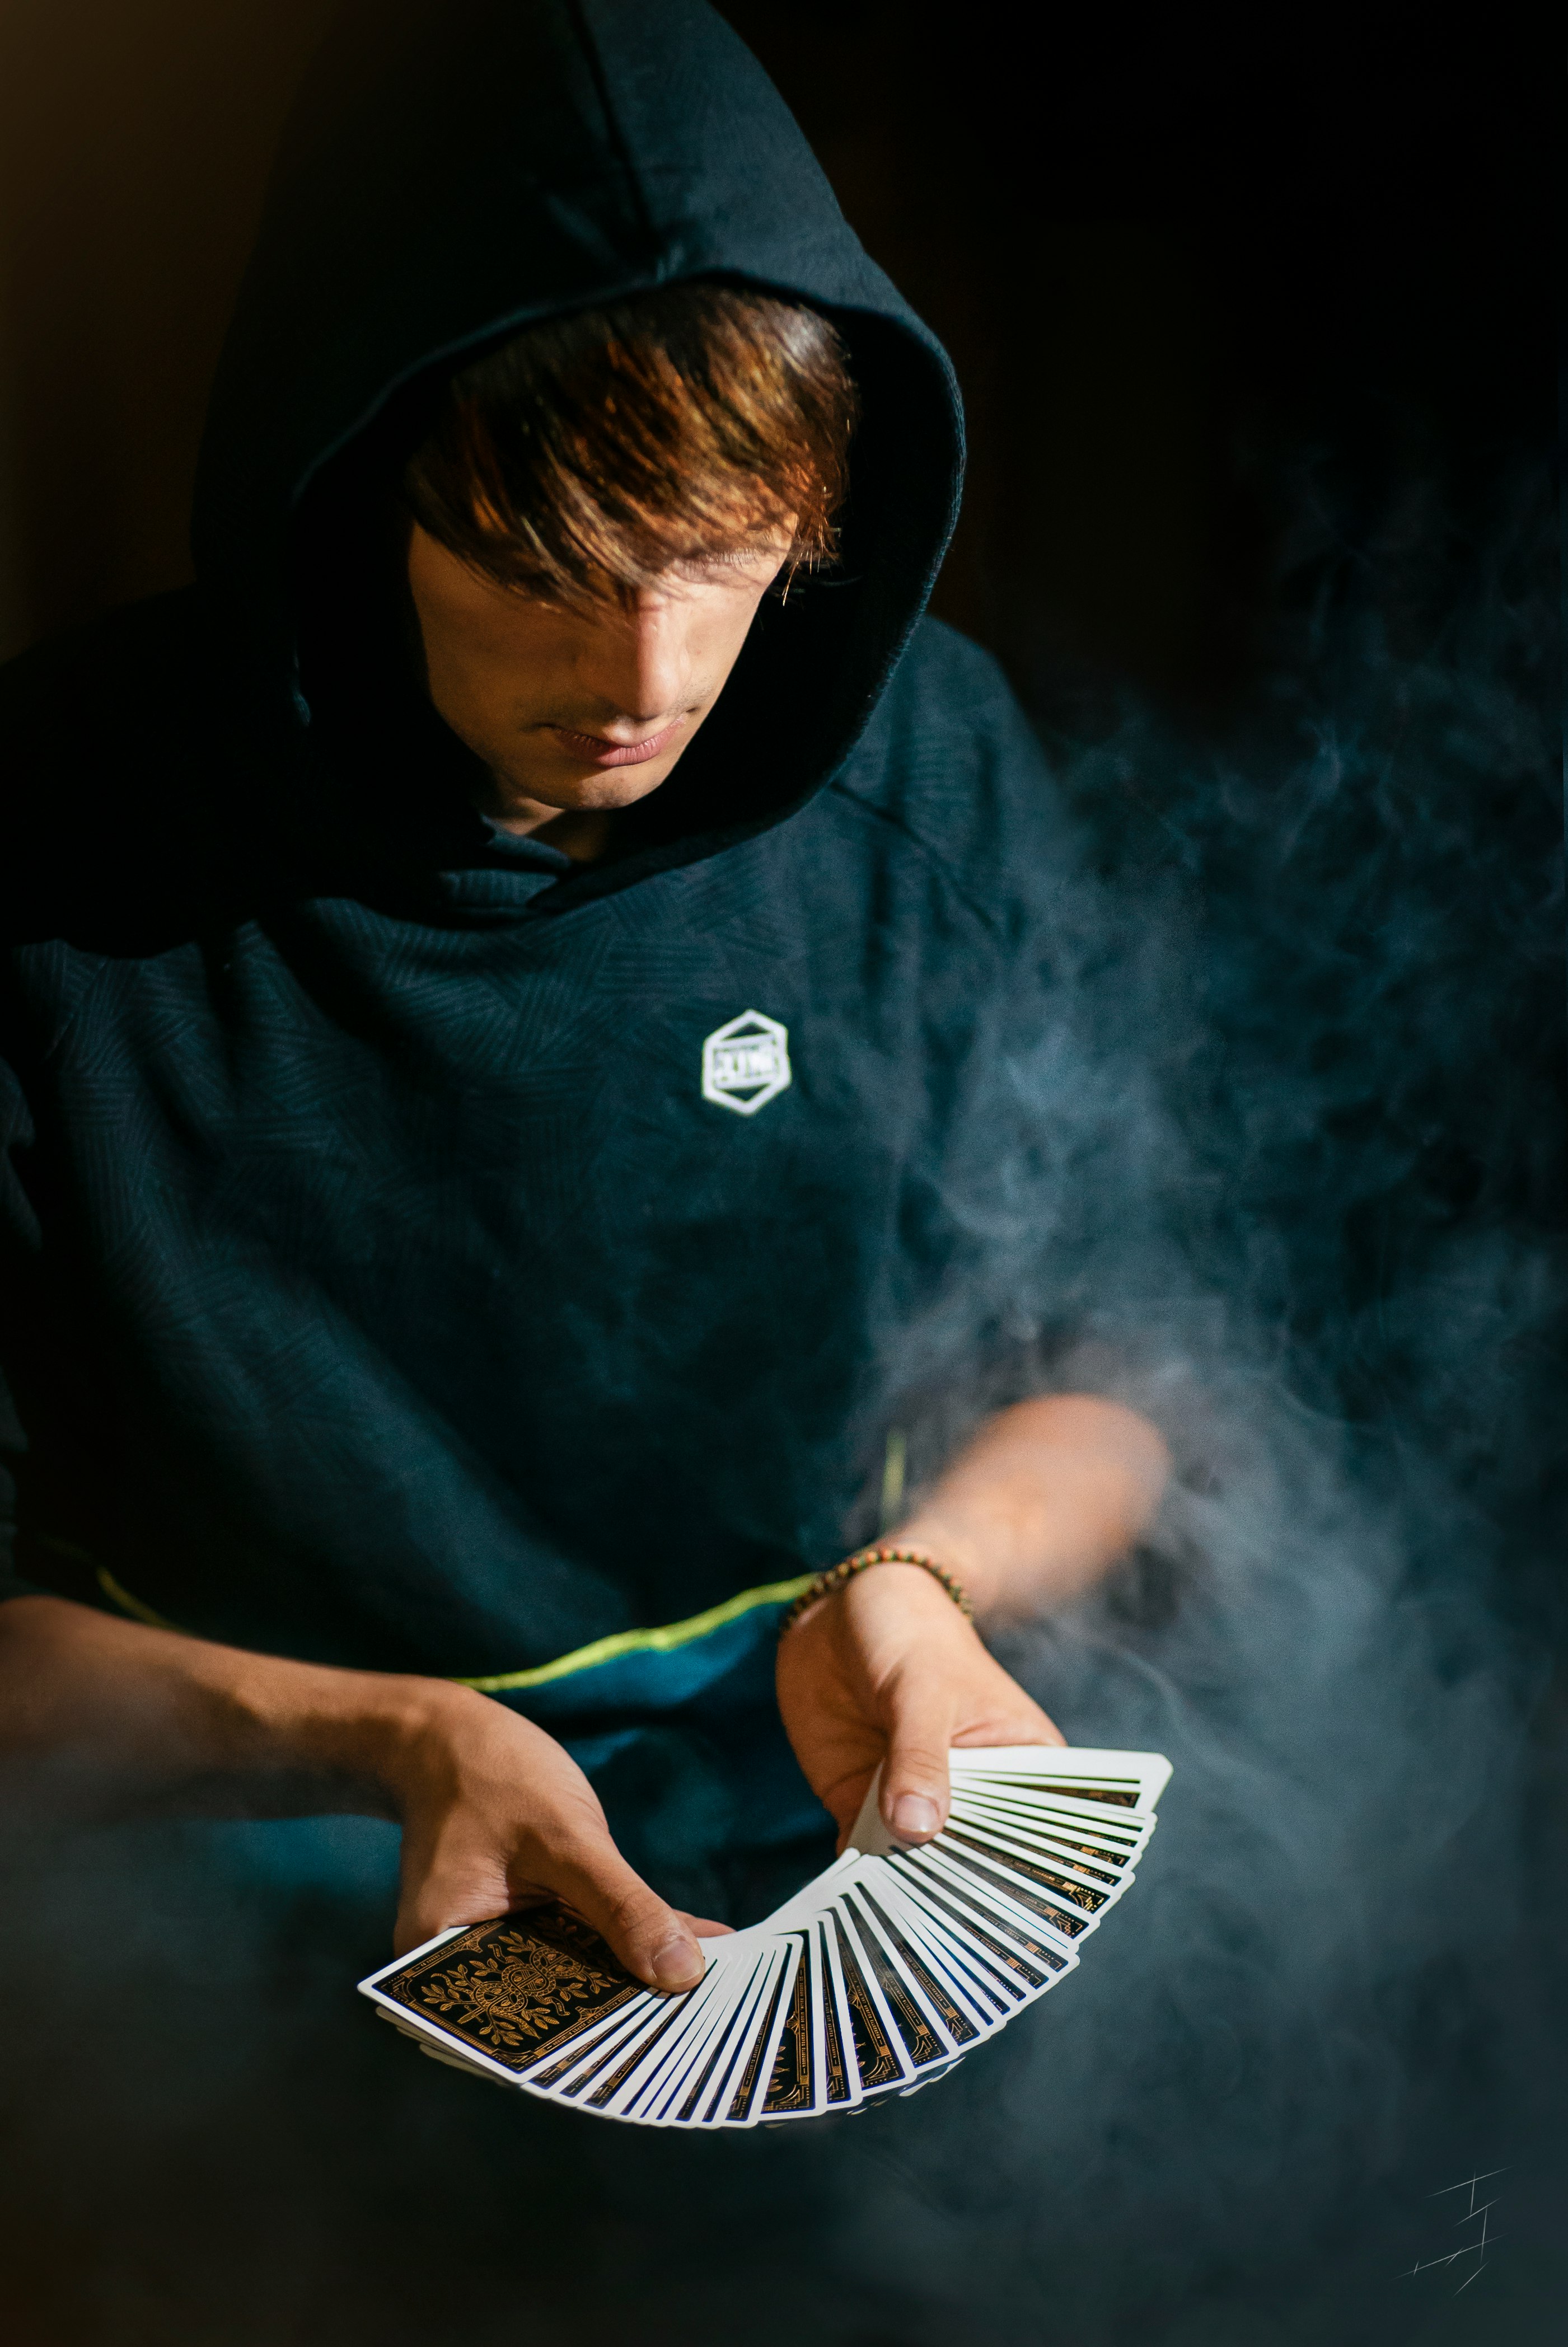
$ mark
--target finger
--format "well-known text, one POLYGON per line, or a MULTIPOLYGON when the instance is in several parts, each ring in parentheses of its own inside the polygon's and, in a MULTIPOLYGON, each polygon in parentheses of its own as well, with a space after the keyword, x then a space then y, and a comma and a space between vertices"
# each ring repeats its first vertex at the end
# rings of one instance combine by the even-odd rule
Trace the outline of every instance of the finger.
MULTIPOLYGON (((405 1891, 398 1906, 392 1940, 393 1955, 400 1959, 453 1926, 447 1920, 435 1920, 445 1912, 441 1902, 429 1902, 405 1891)), ((473 1921, 491 1920, 486 1916, 452 1920, 473 1921)), ((504 1905, 496 1913, 506 1912, 504 1905)))
POLYGON ((419 1862, 410 1837, 405 1834, 402 1859, 400 1897, 393 1940, 395 1955, 403 1955, 447 1930, 498 1918, 524 1902, 509 1892, 504 1866, 487 1853, 487 1860, 457 1868, 444 1866, 433 1870, 419 1862))
POLYGON ((1012 1744, 1064 1747, 1068 1740, 1049 1715, 1020 1692, 1018 1711, 971 1724, 954 1732, 950 1740, 955 1747, 974 1748, 1012 1744))
POLYGON ((556 1887, 601 1935, 627 1969, 652 1987, 671 1993, 690 1988, 702 1979, 707 1964, 689 1920, 662 1901, 623 1860, 607 1837, 601 1845, 580 1850, 556 1871, 556 1887))
POLYGON ((952 1696, 941 1682, 912 1682, 895 1691, 886 1758, 879 1799, 880 1812, 888 1828, 905 1840, 927 1840, 946 1824, 949 1796, 948 1754, 951 1738, 952 1696))
POLYGON ((838 1827, 837 1853, 842 1854, 865 1800, 876 1771, 874 1767, 856 1771, 821 1791, 818 1797, 838 1827))
POLYGON ((718 1921, 693 1916, 684 1911, 673 1910, 674 1913, 698 1936, 706 1937, 733 1935, 734 1927, 718 1921))
MULTIPOLYGON (((671 1909, 671 1912, 698 1937, 733 1936, 735 1927, 716 1920, 695 1916, 684 1911, 671 1909)), ((541 1891, 537 1900, 514 1901, 516 1907, 524 1908, 529 1904, 555 1901, 564 1906, 569 1906, 569 1902, 560 1898, 554 1891, 541 1891)))

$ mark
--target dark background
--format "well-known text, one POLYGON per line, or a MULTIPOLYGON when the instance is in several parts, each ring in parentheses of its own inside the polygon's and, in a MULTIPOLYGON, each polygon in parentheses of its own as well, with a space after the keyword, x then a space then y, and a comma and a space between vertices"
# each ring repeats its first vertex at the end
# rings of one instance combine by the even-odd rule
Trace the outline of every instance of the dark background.
MULTIPOLYGON (((1241 25, 1216 11, 1131 20, 968 0, 735 0, 724 11, 772 72, 822 158, 851 221, 953 352, 971 418, 970 495, 937 607, 1027 673, 1048 646, 1205 713, 1224 707, 1258 664, 1285 458, 1307 443, 1331 452, 1366 513, 1401 475, 1438 477, 1467 521, 1510 446, 1546 446, 1552 428, 1552 189, 1546 99, 1556 61, 1493 25, 1454 37, 1409 11, 1366 9, 1341 26, 1276 11, 1241 25)), ((0 245, 4 257, 0 651, 189 575, 184 520, 205 392, 288 94, 331 10, 323 0, 7 0, 0 15, 0 245)))
POLYGON ((1460 524, 1472 523, 1506 449, 1549 444, 1553 392, 1549 145, 1531 82, 1542 60, 1491 28, 1457 38, 1404 11, 1368 9, 1340 24, 1300 12, 1150 12, 1148 15, 894 0, 739 0, 723 10, 763 58, 803 123, 862 238, 948 343, 964 386, 974 445, 968 509, 938 597, 941 614, 997 647, 1020 677, 1040 663, 1042 643, 1213 715, 1270 653, 1258 628, 1282 519, 1278 468, 1305 445, 1330 452, 1361 522, 1412 472, 1440 480, 1460 524))
MULTIPOLYGON (((1246 1303, 1282 1335, 1297 1389, 1353 1432, 1369 1481, 1396 1479, 1403 1455, 1442 1456, 1509 1652, 1529 1748, 1522 1924, 1494 2007, 1441 2004, 1410 2024, 1405 2150, 1387 2159, 1418 2205, 1422 2126, 1439 2165, 1498 2142, 1515 2168, 1516 2284, 1442 2305, 1387 2289, 1368 2336, 1532 2347, 1561 2329, 1561 2267, 1546 2260, 1563 2142, 1510 2135, 1498 2080, 1562 2060, 1560 2042, 1500 2053, 1502 2004, 1535 2011, 1530 1950, 1563 1944, 1563 1706, 1547 1665, 1563 1632, 1563 997, 1560 805, 1554 797, 1553 251, 1544 98, 1558 66, 1499 19, 1445 32, 1430 13, 1054 13, 977 0, 733 0, 724 9, 794 108, 862 238, 953 352, 970 415, 970 494, 935 608, 1000 654, 1053 753, 1094 858, 1123 899, 1184 925, 1205 1037, 1188 1089, 1233 1207, 1279 1235, 1246 1303), (1498 1321, 1472 1370, 1422 1304, 1431 1266, 1492 1245, 1534 1266, 1532 1298, 1498 1321), (1408 779, 1390 791, 1351 790, 1292 859, 1276 844, 1296 817, 1300 741, 1332 720, 1408 779), (1237 1172, 1224 1145, 1238 1095, 1308 1103, 1237 1172)), ((184 513, 205 388, 288 92, 328 12, 323 0, 5 0, 0 21, 0 227, 6 255, 0 429, 0 651, 185 577, 184 513)), ((207 2210, 204 2244, 146 2231, 156 2176, 118 2229, 47 2190, 48 2224, 17 2239, 24 2344, 261 2336, 222 2293, 260 2249, 239 2209, 207 2210)), ((1248 2299, 1221 2260, 1180 2311, 1227 2347, 1350 2338, 1358 2275, 1389 2278, 1343 2209, 1322 2251, 1340 2294, 1303 2272, 1248 2299)), ((309 2062, 341 2059, 304 1978, 278 2025, 297 2050, 272 2116, 279 2150, 329 2200, 370 2100, 322 2118, 313 2147, 288 2139, 309 2062)), ((764 2321, 741 2243, 767 2238, 769 2153, 735 2206, 698 2329, 764 2321)), ((485 2293, 439 2283, 456 2186, 438 2181, 409 2277, 419 2336, 444 2340, 449 2306, 484 2321, 485 2293)), ((150 2045, 178 2046, 188 1971, 129 2065, 108 2010, 80 2020, 93 2059, 160 2094, 150 2045)), ((664 2337, 628 2280, 602 2286, 587 2329, 552 2299, 548 2338, 664 2337)), ((362 2330, 352 2242, 322 2251, 321 2328, 278 2334, 357 2343, 362 2330)), ((591 2252, 657 2265, 660 2229, 690 2221, 671 2182, 666 2202, 591 2252)), ((7 2149, 33 2190, 77 2157, 64 2122, 7 2149)), ((869 2302, 852 2335, 867 2347, 907 2347, 916 2320, 869 2302)), ((227 2125, 220 2068, 206 2103, 184 2082, 190 2144, 227 2125)), ((1449 1539, 1440 1520, 1412 1535, 1440 1596, 1449 1539)), ((387 2216, 364 2212, 365 2255, 387 2255, 387 2216)), ((698 2193, 716 2183, 704 2154, 676 2171, 698 2193)), ((551 2208, 549 2131, 529 2187, 551 2208)), ((1167 2335, 1153 2311, 1116 2339, 1167 2335)))

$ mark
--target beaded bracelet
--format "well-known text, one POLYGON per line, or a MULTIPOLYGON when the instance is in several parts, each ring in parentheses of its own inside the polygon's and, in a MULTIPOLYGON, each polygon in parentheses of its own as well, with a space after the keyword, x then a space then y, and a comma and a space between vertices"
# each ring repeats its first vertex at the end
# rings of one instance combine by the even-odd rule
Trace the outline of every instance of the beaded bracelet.
POLYGON ((918 1566, 932 1574, 967 1619, 973 1619, 974 1606, 958 1580, 927 1554, 875 1545, 856 1552, 835 1565, 818 1573, 806 1589, 796 1597, 782 1619, 779 1634, 782 1638, 803 1614, 823 1598, 835 1592, 858 1573, 876 1564, 898 1563, 918 1566))

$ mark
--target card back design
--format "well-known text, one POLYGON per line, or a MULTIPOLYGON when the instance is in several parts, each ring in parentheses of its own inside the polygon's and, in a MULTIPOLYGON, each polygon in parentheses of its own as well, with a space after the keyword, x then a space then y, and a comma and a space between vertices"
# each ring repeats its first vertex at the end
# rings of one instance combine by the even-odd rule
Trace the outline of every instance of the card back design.
POLYGON ((904 2075, 904 2068, 896 2056, 840 1919, 835 1914, 832 1919, 839 1965, 845 1985, 855 2057, 864 2092, 874 2092, 896 2083, 904 2075))
POLYGON ((938 1981, 872 1892, 866 1887, 860 1895, 931 2008, 956 2044, 968 2045, 977 2038, 979 2033, 957 2004, 944 1983, 938 1981))
POLYGON ((946 1839, 989 1857, 1002 1859, 1011 1872, 1020 1873, 1093 1914, 1106 1903, 1106 1894, 1040 1864, 1030 1858, 949 1826, 946 1830, 946 1839))
POLYGON ((1030 1988, 1037 1989, 1065 1966, 1065 1957, 1021 1932, 1015 1931, 1011 1945, 996 1936, 994 1918, 954 1888, 951 1896, 963 1903, 957 1907, 933 1886, 927 1877, 917 1873, 907 1860, 896 1859, 893 1862, 907 1869, 921 1897, 953 1919, 976 1941, 1030 1988), (1035 1958, 1046 1970, 1038 1971, 1029 1958, 1035 1958))
MULTIPOLYGON (((784 1982, 782 1976, 772 1990, 765 2016, 760 2026, 755 2026, 727 2116, 731 2122, 743 2122, 750 2113, 762 2065, 772 2039, 774 2026, 784 1992, 784 1982)), ((796 1966, 797 1977, 807 1969, 803 1963, 796 1966)))
POLYGON ((1088 1918, 1043 1898, 1019 1881, 1010 1868, 1003 1874, 993 1866, 984 1865, 961 1849, 951 1847, 949 1836, 944 1831, 931 1847, 938 1850, 956 1866, 967 1870, 987 1887, 1026 1908, 1068 1937, 1073 1937, 1087 1928, 1088 1918))
POLYGON ((714 2099, 721 2096, 733 2065, 736 2043, 750 2010, 757 1978, 765 1969, 765 1958, 759 1962, 753 1978, 735 2004, 728 2006, 715 2031, 703 2065, 693 2080, 677 2115, 680 2123, 692 2123, 699 2117, 699 2107, 716 2073, 718 2081, 714 2099))
POLYGON ((1054 1791, 1075 1799, 1091 1800, 1107 1807, 1128 1809, 1137 1807, 1138 1795, 1135 1788, 1091 1788, 1071 1782, 1042 1783, 1042 1790, 1054 1791))
POLYGON ((947 2051, 939 2043, 925 2014, 920 2011, 911 1993, 890 1963, 873 1929, 866 1922, 864 1911, 847 1895, 845 1901, 859 1930, 860 1942, 875 1982, 904 2042, 912 2065, 918 2069, 941 2058, 947 2051))
POLYGON ((648 1991, 622 1967, 598 1933, 563 1907, 554 1905, 471 1927, 377 1984, 383 1993, 511 2070, 528 2068, 648 1991))
POLYGON ((814 2064, 812 2025, 812 1967, 803 1941, 788 2008, 764 2102, 764 2116, 796 2115, 811 2109, 814 2096, 814 2064))
POLYGON ((824 2071, 825 2100, 830 2106, 853 2103, 854 2097, 848 2073, 836 1991, 825 1941, 820 1946, 823 1994, 824 2071))

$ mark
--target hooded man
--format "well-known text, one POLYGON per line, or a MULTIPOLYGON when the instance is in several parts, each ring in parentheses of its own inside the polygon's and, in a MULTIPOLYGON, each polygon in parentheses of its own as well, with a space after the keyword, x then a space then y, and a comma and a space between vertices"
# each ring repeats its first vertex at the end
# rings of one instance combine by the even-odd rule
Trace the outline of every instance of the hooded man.
POLYGON ((642 1979, 679 1989, 702 1963, 677 1896, 719 1900, 738 1858, 849 1826, 879 1761, 886 1820, 912 1840, 941 1826, 950 1744, 1061 1740, 969 1623, 1071 1595, 1126 1548, 1158 1501, 1163 1446, 1131 1410, 1085 1395, 1030 1398, 993 1417, 875 1552, 817 1581, 867 1530, 876 1475, 911 1391, 983 1353, 985 1226, 1011 1034, 1050 1017, 1040 930, 1057 830, 1039 756, 993 663, 921 612, 952 524, 960 467, 958 401, 944 354, 860 249, 777 94, 703 0, 379 0, 340 19, 297 106, 215 386, 195 496, 197 582, 12 664, 0 712, 7 754, 0 1158, 0 1492, 15 1561, 0 1617, 0 1749, 29 1800, 261 1815, 363 1810, 404 1827, 398 1947, 553 1893, 577 1906, 642 1979))

